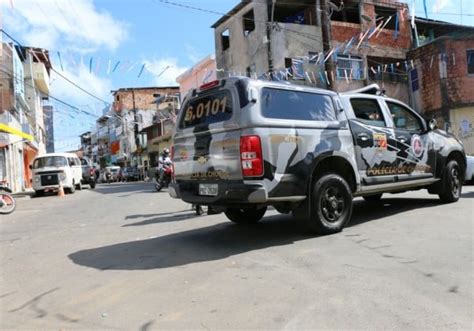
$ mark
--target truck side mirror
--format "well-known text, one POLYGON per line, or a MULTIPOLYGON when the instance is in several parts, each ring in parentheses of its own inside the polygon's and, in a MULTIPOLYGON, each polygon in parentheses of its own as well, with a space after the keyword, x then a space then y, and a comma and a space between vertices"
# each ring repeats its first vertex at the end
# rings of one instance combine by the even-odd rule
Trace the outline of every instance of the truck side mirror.
POLYGON ((431 119, 428 124, 430 130, 434 130, 438 128, 438 125, 436 119, 431 119))

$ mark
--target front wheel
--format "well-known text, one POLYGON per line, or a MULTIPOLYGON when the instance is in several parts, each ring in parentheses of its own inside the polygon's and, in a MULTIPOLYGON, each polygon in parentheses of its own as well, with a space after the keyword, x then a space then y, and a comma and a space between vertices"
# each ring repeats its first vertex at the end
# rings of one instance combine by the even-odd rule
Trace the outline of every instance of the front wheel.
POLYGON ((336 174, 328 174, 323 176, 315 183, 312 196, 311 209, 311 216, 308 223, 311 230, 321 234, 331 234, 340 232, 349 221, 352 213, 352 193, 350 188, 345 179, 336 174))
POLYGON ((264 215, 268 207, 256 208, 258 207, 249 207, 247 208, 227 208, 225 212, 226 217, 231 221, 238 224, 254 224, 258 222, 264 215))
POLYGON ((97 184, 93 181, 92 180, 89 184, 91 189, 94 189, 96 185, 97 184))
POLYGON ((0 192, 0 201, 1 199, 0 206, 0 214, 9 214, 13 212, 15 210, 16 206, 16 202, 14 198, 11 194, 4 192, 0 192))
POLYGON ((68 189, 68 193, 70 194, 74 194, 76 190, 76 186, 74 181, 73 180, 72 186, 68 189))
POLYGON ((159 182, 155 184, 155 188, 157 192, 160 192, 163 187, 161 183, 159 182))
POLYGON ((461 193, 462 185, 462 181, 460 168, 458 163, 456 160, 452 160, 447 163, 445 171, 444 177, 445 186, 443 192, 439 194, 441 201, 445 203, 450 203, 458 201, 460 197, 461 193))

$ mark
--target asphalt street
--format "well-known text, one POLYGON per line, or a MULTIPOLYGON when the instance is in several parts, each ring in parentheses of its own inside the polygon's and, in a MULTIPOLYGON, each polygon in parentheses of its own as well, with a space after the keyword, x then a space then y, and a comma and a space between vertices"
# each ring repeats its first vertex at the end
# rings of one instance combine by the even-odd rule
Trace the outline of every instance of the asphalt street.
POLYGON ((154 193, 152 183, 99 184, 95 190, 86 189, 65 197, 51 196, 29 199, 19 199, 17 209, 13 214, 0 216, 0 329, 113 329, 136 330, 187 329, 219 330, 224 329, 344 329, 350 328, 427 329, 473 329, 473 258, 474 186, 465 186, 460 202, 444 205, 425 191, 384 196, 380 203, 368 203, 359 198, 355 202, 352 223, 340 234, 319 237, 309 234, 303 224, 271 209, 258 225, 235 226, 222 215, 196 216, 185 203, 170 198, 167 192, 154 193))

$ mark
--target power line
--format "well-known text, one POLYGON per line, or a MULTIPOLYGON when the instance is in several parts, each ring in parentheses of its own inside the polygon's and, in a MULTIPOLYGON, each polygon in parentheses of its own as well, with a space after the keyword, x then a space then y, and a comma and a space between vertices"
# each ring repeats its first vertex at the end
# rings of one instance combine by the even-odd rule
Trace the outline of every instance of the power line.
MULTIPOLYGON (((71 108, 84 114, 97 118, 101 117, 99 116, 84 110, 69 103, 53 96, 51 94, 47 94, 48 97, 71 108)), ((14 78, 13 73, 2 69, 0 69, 0 72, 2 72, 10 76, 11 80, 12 79, 14 78)), ((35 86, 31 84, 24 82, 24 84, 29 86, 33 88, 35 88, 35 86)))
MULTIPOLYGON (((76 83, 71 80, 60 73, 52 67, 51 68, 52 72, 53 71, 62 78, 83 92, 96 99, 102 102, 106 105, 109 105, 110 103, 88 91, 80 86, 76 83)), ((7 37, 13 41, 21 47, 25 47, 24 46, 4 30, 0 28, 0 32, 4 33, 7 37)))
POLYGON ((60 73, 52 67, 51 70, 53 71, 62 78, 85 93, 98 100, 102 102, 106 105, 110 104, 109 103, 103 99, 89 92, 77 84, 72 81, 71 80, 60 73))

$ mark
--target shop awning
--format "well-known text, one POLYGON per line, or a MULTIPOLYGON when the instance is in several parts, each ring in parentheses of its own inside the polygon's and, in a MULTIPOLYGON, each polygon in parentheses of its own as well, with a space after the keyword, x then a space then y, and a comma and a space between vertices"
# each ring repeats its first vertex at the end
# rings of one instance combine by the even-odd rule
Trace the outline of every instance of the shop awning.
POLYGON ((0 132, 2 131, 7 133, 19 136, 30 141, 33 141, 34 139, 32 135, 25 133, 17 129, 7 126, 6 124, 0 123, 0 132))

